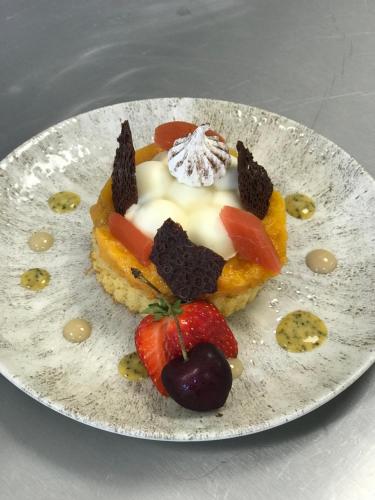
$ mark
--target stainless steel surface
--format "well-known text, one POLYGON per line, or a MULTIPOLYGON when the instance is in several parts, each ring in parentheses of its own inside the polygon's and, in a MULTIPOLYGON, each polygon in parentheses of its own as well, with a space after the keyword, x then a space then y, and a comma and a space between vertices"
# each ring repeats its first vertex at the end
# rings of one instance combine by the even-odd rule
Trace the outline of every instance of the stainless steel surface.
MULTIPOLYGON (((374 175, 375 62, 375 2, 371 0, 154 0, 1 0, 0 8, 0 156, 4 156, 20 143, 51 124, 80 112, 107 104, 146 97, 177 96, 211 97, 244 102, 286 115, 315 129, 343 147, 374 175)), ((195 444, 173 444, 141 441, 109 434, 78 424, 41 406, 0 377, 0 499, 90 499, 94 498, 235 499, 369 499, 375 497, 375 371, 373 367, 347 391, 317 411, 285 426, 257 435, 230 441, 195 444)))

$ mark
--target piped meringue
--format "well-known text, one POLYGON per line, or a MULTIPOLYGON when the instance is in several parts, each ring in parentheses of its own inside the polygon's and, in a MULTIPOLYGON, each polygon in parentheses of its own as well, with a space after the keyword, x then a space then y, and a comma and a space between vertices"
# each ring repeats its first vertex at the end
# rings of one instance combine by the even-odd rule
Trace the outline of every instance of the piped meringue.
POLYGON ((227 146, 216 137, 205 135, 210 126, 206 124, 199 127, 193 132, 187 136, 176 140, 173 146, 168 153, 168 167, 170 172, 179 182, 193 187, 210 186, 217 180, 224 176, 228 167, 231 162, 231 157, 227 146))

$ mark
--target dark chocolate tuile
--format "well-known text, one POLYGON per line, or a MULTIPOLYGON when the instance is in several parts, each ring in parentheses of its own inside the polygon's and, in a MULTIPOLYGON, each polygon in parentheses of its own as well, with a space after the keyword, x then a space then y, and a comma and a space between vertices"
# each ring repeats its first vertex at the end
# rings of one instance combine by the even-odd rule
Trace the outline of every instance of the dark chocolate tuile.
POLYGON ((115 211, 123 215, 131 205, 137 203, 138 199, 138 195, 135 170, 135 154, 129 122, 126 120, 122 123, 120 135, 117 140, 119 144, 116 153, 113 166, 112 179, 112 195, 115 211))
POLYGON ((185 302, 191 301, 196 299, 207 293, 214 293, 217 289, 217 281, 221 273, 225 263, 223 258, 211 250, 203 246, 196 245, 190 241, 186 233, 181 226, 169 218, 163 224, 158 230, 154 239, 154 243, 150 259, 155 265, 159 274, 169 286, 175 296, 185 302))
POLYGON ((245 209, 261 219, 263 219, 268 211, 270 198, 273 191, 273 185, 265 169, 254 160, 251 153, 240 140, 236 145, 238 153, 238 185, 242 204, 245 209))

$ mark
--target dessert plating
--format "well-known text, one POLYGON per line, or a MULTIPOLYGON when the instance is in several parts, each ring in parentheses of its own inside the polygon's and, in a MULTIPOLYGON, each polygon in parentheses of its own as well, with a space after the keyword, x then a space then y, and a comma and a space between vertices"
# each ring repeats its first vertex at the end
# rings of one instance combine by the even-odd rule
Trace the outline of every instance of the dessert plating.
MULTIPOLYGON (((181 159, 185 158, 177 169, 169 164, 169 157, 178 158, 158 144, 151 144, 135 152, 134 165, 128 161, 132 156, 121 151, 121 135, 116 156, 129 159, 120 168, 118 161, 115 168, 135 171, 138 199, 124 213, 115 209, 113 197, 113 177, 105 185, 96 204, 91 209, 91 215, 94 223, 92 261, 98 279, 113 297, 134 311, 141 311, 152 296, 151 292, 131 276, 130 267, 138 267, 150 282, 154 284, 168 297, 177 296, 171 289, 171 283, 162 278, 156 265, 149 259, 154 239, 161 226, 169 218, 180 225, 187 235, 191 244, 206 247, 225 261, 213 291, 208 293, 202 289, 200 297, 214 303, 226 316, 241 308, 255 298, 260 286, 279 271, 286 260, 286 218, 284 201, 279 192, 273 190, 272 185, 264 169, 255 163, 249 170, 249 153, 242 143, 239 147, 246 164, 242 165, 242 171, 248 176, 237 187, 237 153, 226 146, 215 132, 209 132, 214 138, 206 138, 207 126, 196 127, 192 125, 193 129, 187 137, 176 141, 181 159), (238 194, 238 187, 240 193, 245 191, 248 200, 251 192, 255 193, 253 197, 255 206, 268 207, 259 228, 264 233, 266 248, 272 248, 279 262, 277 270, 259 262, 256 251, 252 261, 240 256, 233 243, 237 239, 250 237, 247 232, 231 234, 223 223, 222 211, 224 207, 238 208, 238 218, 248 211, 241 209, 241 198, 238 194), (113 228, 108 222, 109 215, 115 211, 125 222, 118 222, 123 228, 124 239, 118 239, 119 227, 113 228), (194 173, 194 179, 209 179, 210 186, 193 187, 185 183, 189 170, 194 173), (217 155, 214 161, 207 161, 207 143, 217 155), (130 229, 136 234, 136 238, 125 240, 130 229), (257 192, 256 179, 257 171, 262 187, 257 192), (198 154, 200 143, 204 162, 198 154), (175 178, 168 172, 168 167, 174 171, 175 178), (262 189, 266 194, 261 197, 262 189), (133 243, 139 239, 139 245, 133 243)), ((124 187, 119 196, 134 200, 134 190, 124 187)), ((162 143, 158 130, 168 124, 156 128, 155 137, 162 143)), ((193 269, 186 269, 185 274, 191 273, 193 269)), ((258 253, 263 253, 264 249, 259 248, 258 253)))

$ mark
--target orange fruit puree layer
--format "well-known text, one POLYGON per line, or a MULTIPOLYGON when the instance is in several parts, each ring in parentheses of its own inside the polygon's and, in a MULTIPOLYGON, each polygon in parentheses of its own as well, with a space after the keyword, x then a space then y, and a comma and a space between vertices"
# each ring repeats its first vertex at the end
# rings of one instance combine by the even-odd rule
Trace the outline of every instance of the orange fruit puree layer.
MULTIPOLYGON (((130 269, 135 266, 140 269, 147 279, 151 281, 164 295, 172 295, 167 285, 158 274, 155 265, 151 263, 147 266, 141 265, 134 255, 127 250, 121 243, 112 236, 107 225, 108 215, 114 211, 112 199, 112 184, 110 178, 103 188, 96 204, 91 207, 90 212, 94 225, 94 233, 100 257, 114 270, 121 276, 127 279, 130 284, 147 292, 147 288, 132 276, 130 269)), ((218 280, 218 289, 214 296, 227 295, 234 295, 244 292, 248 289, 258 286, 274 275, 258 264, 245 261, 236 256, 227 261, 218 280)), ((263 220, 266 232, 270 237, 282 263, 286 262, 287 233, 286 228, 286 213, 284 200, 280 192, 274 191, 271 196, 269 208, 267 214, 263 220)), ((152 159, 162 149, 154 143, 136 151, 136 164, 152 159)), ((235 153, 231 149, 231 154, 235 153)))

